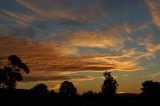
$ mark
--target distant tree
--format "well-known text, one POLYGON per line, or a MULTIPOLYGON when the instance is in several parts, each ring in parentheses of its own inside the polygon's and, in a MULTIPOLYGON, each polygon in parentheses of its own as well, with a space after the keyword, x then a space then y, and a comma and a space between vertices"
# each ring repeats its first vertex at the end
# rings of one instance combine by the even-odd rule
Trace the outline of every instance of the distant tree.
POLYGON ((48 92, 48 88, 45 84, 41 83, 39 84, 38 84, 31 89, 34 91, 40 93, 47 93, 48 92))
POLYGON ((63 96, 73 96, 77 95, 77 90, 75 86, 74 86, 72 82, 66 81, 64 81, 61 85, 59 89, 59 94, 63 96))
POLYGON ((57 92, 53 91, 55 90, 50 90, 49 93, 50 96, 57 96, 58 95, 57 92))
POLYGON ((151 80, 147 80, 149 81, 144 81, 146 82, 142 83, 142 89, 141 87, 142 93, 142 94, 149 95, 160 95, 160 82, 155 82, 151 80))
POLYGON ((86 92, 85 92, 81 95, 84 97, 93 97, 95 93, 92 91, 88 91, 86 92))
POLYGON ((104 82, 102 86, 102 94, 105 96, 112 96, 116 93, 117 87, 118 85, 116 80, 112 77, 111 72, 107 72, 103 73, 105 78, 104 82))
POLYGON ((22 69, 28 74, 30 71, 27 65, 22 62, 20 58, 14 55, 10 55, 8 58, 8 65, 6 66, 2 69, 0 69, 0 86, 3 88, 15 88, 16 86, 16 81, 20 81, 23 80, 22 76, 20 72, 20 69, 22 69))
POLYGON ((83 95, 89 95, 87 96, 92 95, 94 94, 94 92, 90 90, 91 91, 84 92, 83 95))

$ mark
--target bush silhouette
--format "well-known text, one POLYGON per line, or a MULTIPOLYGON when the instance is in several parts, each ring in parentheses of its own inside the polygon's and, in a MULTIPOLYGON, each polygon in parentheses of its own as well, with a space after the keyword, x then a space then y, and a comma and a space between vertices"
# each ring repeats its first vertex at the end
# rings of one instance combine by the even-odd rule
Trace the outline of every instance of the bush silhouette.
POLYGON ((156 96, 160 95, 160 82, 155 82, 151 80, 147 80, 149 81, 144 81, 146 82, 142 83, 142 89, 141 87, 142 93, 142 94, 150 96, 153 95, 158 95, 156 96))
POLYGON ((77 94, 77 90, 73 84, 73 83, 68 81, 64 81, 61 85, 59 89, 59 94, 63 96, 76 96, 77 94))
POLYGON ((45 84, 41 83, 39 84, 38 84, 32 88, 33 91, 37 93, 43 94, 48 92, 48 88, 45 84))
POLYGON ((111 76, 111 72, 107 72, 103 73, 105 78, 104 82, 102 86, 102 94, 105 96, 112 96, 116 93, 117 87, 118 85, 116 80, 111 76))
POLYGON ((84 93, 83 94, 82 96, 86 97, 90 97, 94 95, 94 92, 92 91, 88 91, 84 93))

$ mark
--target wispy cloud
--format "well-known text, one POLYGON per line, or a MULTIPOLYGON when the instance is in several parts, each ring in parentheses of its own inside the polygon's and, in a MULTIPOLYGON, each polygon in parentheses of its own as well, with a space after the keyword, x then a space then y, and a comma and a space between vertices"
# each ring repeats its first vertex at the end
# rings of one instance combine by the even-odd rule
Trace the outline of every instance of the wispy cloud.
POLYGON ((47 1, 40 0, 40 2, 35 1, 17 0, 15 0, 19 3, 23 5, 37 14, 45 18, 49 19, 63 22, 64 21, 73 21, 81 23, 91 22, 89 21, 95 20, 105 14, 105 6, 104 8, 103 0, 101 0, 102 2, 93 1, 88 0, 84 1, 86 2, 78 0, 76 2, 64 0, 58 1, 60 0, 45 0, 47 1), (92 5, 91 4, 92 1, 92 5))
POLYGON ((35 20, 36 20, 36 16, 33 15, 20 12, 17 11, 13 12, 7 10, 1 9, 0 12, 1 10, 1 14, 0 18, 9 22, 12 23, 16 23, 14 25, 16 26, 14 27, 19 27, 23 28, 30 27, 35 20))
POLYGON ((156 72, 158 73, 154 73, 150 75, 149 76, 149 77, 154 78, 159 77, 160 76, 160 72, 156 72))
POLYGON ((54 82, 68 80, 75 81, 79 81, 92 80, 95 78, 91 76, 71 76, 57 75, 53 75, 53 74, 54 73, 48 72, 51 73, 51 75, 50 75, 45 72, 33 72, 32 74, 28 75, 24 75, 24 79, 23 82, 54 82), (39 74, 39 73, 43 73, 44 74, 39 74))
POLYGON ((156 53, 160 50, 160 42, 158 41, 154 42, 154 40, 152 39, 154 39, 156 35, 153 33, 149 33, 148 35, 144 35, 139 37, 136 42, 137 42, 137 44, 144 47, 145 51, 141 52, 139 52, 139 56, 138 57, 140 58, 145 57, 149 59, 150 58, 155 58, 156 57, 156 53))
MULTIPOLYGON (((159 1, 147 0, 147 4, 152 17, 153 22, 150 21, 149 16, 142 13, 147 13, 146 5, 144 7, 144 2, 136 0, 131 4, 127 1, 120 4, 119 2, 114 2, 110 0, 33 0, 15 0, 12 6, 17 5, 24 9, 14 9, 12 10, 8 8, 0 7, 0 67, 5 66, 7 62, 7 56, 14 54, 18 56, 30 67, 31 71, 30 75, 24 75, 24 82, 39 82, 44 81, 44 82, 68 80, 77 81, 92 80, 95 78, 91 76, 69 76, 81 72, 93 72, 116 71, 137 71, 144 70, 145 67, 140 66, 141 59, 146 58, 151 59, 156 57, 156 53, 160 50, 160 44, 157 36, 154 32, 151 24, 155 23, 156 27, 160 27, 159 8, 159 1), (153 41, 157 38, 157 42, 153 41)), ((122 76, 127 78, 127 75, 122 76)))
POLYGON ((160 10, 159 12, 160 8, 160 1, 158 0, 147 0, 147 4, 148 4, 151 15, 154 23, 157 27, 160 27, 160 10))
POLYGON ((93 47, 98 48, 108 48, 112 49, 111 48, 116 50, 116 49, 118 50, 122 48, 124 44, 124 40, 123 36, 114 34, 115 33, 108 32, 104 30, 97 30, 93 31, 76 31, 71 33, 73 34, 66 36, 60 39, 64 40, 60 42, 63 43, 64 43, 63 45, 65 45, 65 44, 77 47, 88 47, 95 48, 93 47))
MULTIPOLYGON (((49 42, 39 42, 27 40, 13 38, 7 37, 1 37, 2 40, 0 48, 1 52, 1 56, 5 56, 5 58, 1 58, 2 62, 8 59, 6 57, 12 54, 15 54, 21 57, 24 61, 30 68, 33 74, 30 75, 31 79, 33 79, 37 77, 39 79, 44 79, 43 75, 48 75, 49 77, 43 80, 50 80, 56 78, 61 78, 57 75, 61 75, 70 74, 67 72, 73 73, 90 71, 88 72, 103 72, 107 70, 131 71, 138 70, 141 68, 134 63, 134 62, 122 59, 128 57, 128 55, 123 55, 125 54, 119 55, 108 55, 96 54, 85 56, 71 57, 67 57, 63 54, 63 50, 60 50, 59 45, 58 48, 56 42, 52 41, 53 42, 47 41, 49 42), (52 77, 50 76, 54 76, 54 78, 52 77), (31 76, 33 75, 34 77, 31 76)), ((5 62, 4 64, 0 64, 2 65, 6 64, 5 62)))

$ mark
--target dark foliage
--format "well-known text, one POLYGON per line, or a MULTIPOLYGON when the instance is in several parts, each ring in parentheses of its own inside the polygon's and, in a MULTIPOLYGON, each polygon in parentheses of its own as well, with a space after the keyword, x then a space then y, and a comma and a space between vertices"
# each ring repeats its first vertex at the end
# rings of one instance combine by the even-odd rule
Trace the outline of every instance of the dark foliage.
POLYGON ((0 88, 0 105, 3 106, 34 106, 120 106, 118 105, 127 106, 160 106, 159 98, 160 92, 160 84, 159 82, 149 81, 145 81, 142 85, 142 89, 141 87, 142 93, 140 94, 131 94, 127 93, 121 94, 116 94, 117 86, 118 86, 117 82, 112 76, 110 72, 105 72, 104 75, 105 79, 103 84, 102 87, 102 92, 100 93, 96 93, 92 91, 89 91, 80 96, 77 94, 77 90, 73 83, 68 81, 64 81, 61 85, 59 91, 59 93, 57 93, 53 90, 49 91, 46 85, 42 83, 35 86, 31 89, 30 90, 18 89, 3 89, 6 88, 13 88, 16 86, 14 85, 16 81, 22 81, 21 77, 22 78, 21 74, 14 73, 13 71, 19 71, 19 67, 24 69, 26 73, 29 73, 29 68, 23 63, 22 63, 21 59, 14 55, 10 56, 9 56, 8 60, 10 61, 11 67, 5 67, 2 69, 0 69, 0 83, 2 88, 0 88), (5 86, 4 88, 2 87, 5 86))
POLYGON ((21 67, 27 74, 29 73, 29 69, 27 65, 23 63, 22 62, 20 58, 14 55, 12 55, 8 57, 8 65, 6 66, 2 69, 0 69, 0 87, 3 88, 10 89, 14 89, 16 86, 16 81, 22 81, 23 79, 22 75, 21 75, 20 71, 21 67))
POLYGON ((22 62, 20 58, 15 55, 12 55, 8 57, 8 60, 14 69, 17 65, 18 68, 21 68, 28 74, 30 71, 27 65, 22 62))
POLYGON ((99 93, 88 92, 88 94, 86 94, 91 96, 85 96, 87 95, 72 97, 65 98, 53 91, 51 92, 46 92, 42 95, 33 90, 29 90, 13 89, 0 89, 0 105, 3 106, 13 105, 18 106, 32 106, 30 105, 37 106, 120 106, 118 105, 127 106, 160 106, 159 98, 153 98, 155 99, 149 98, 145 98, 145 96, 141 96, 137 94, 117 94, 113 97, 112 98, 108 98, 99 93))
POLYGON ((102 87, 102 94, 105 96, 112 96, 116 93, 117 87, 118 85, 116 80, 112 77, 111 72, 105 72, 104 75, 105 79, 103 84, 102 87))
POLYGON ((38 84, 31 89, 32 90, 37 93, 42 94, 44 94, 48 92, 48 89, 46 85, 42 83, 40 84, 38 84))
POLYGON ((19 66, 22 62, 20 58, 15 55, 12 55, 8 57, 8 62, 9 60, 11 64, 14 65, 19 66))
POLYGON ((149 81, 144 81, 146 82, 142 83, 142 89, 141 87, 142 93, 143 95, 154 96, 159 96, 160 94, 160 82, 155 82, 151 80, 147 80, 149 81))
POLYGON ((77 90, 73 84, 73 83, 68 81, 64 81, 61 85, 59 89, 59 94, 63 96, 76 96, 77 94, 77 90))

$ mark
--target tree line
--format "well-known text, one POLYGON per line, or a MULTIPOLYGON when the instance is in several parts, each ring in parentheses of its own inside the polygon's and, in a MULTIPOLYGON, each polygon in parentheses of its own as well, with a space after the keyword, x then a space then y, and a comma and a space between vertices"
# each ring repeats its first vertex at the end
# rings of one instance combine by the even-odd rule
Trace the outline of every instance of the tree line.
MULTIPOLYGON (((28 75, 30 71, 27 65, 23 63, 21 59, 18 57, 14 55, 12 55, 8 57, 8 66, 6 66, 2 69, 0 69, 0 88, 7 89, 15 89, 16 87, 16 83, 17 81, 21 81, 24 79, 19 71, 21 69, 23 69, 28 75)), ((103 74, 105 78, 105 79, 101 87, 101 92, 99 93, 94 93, 93 91, 89 91, 82 94, 85 96, 100 94, 100 95, 108 97, 115 96, 117 91, 118 84, 116 80, 111 74, 111 72, 106 72, 104 73, 103 74)), ((156 95, 160 95, 160 82, 156 82, 151 80, 149 80, 142 83, 142 89, 141 87, 142 93, 140 94, 145 95, 151 96, 156 95)), ((59 92, 57 93, 54 91, 50 91, 53 92, 55 94, 68 97, 77 96, 77 89, 72 82, 68 81, 63 81, 59 89, 59 92)), ((45 84, 41 83, 42 84, 38 84, 31 89, 32 90, 39 93, 44 94, 42 93, 47 93, 49 92, 48 88, 45 84)))

